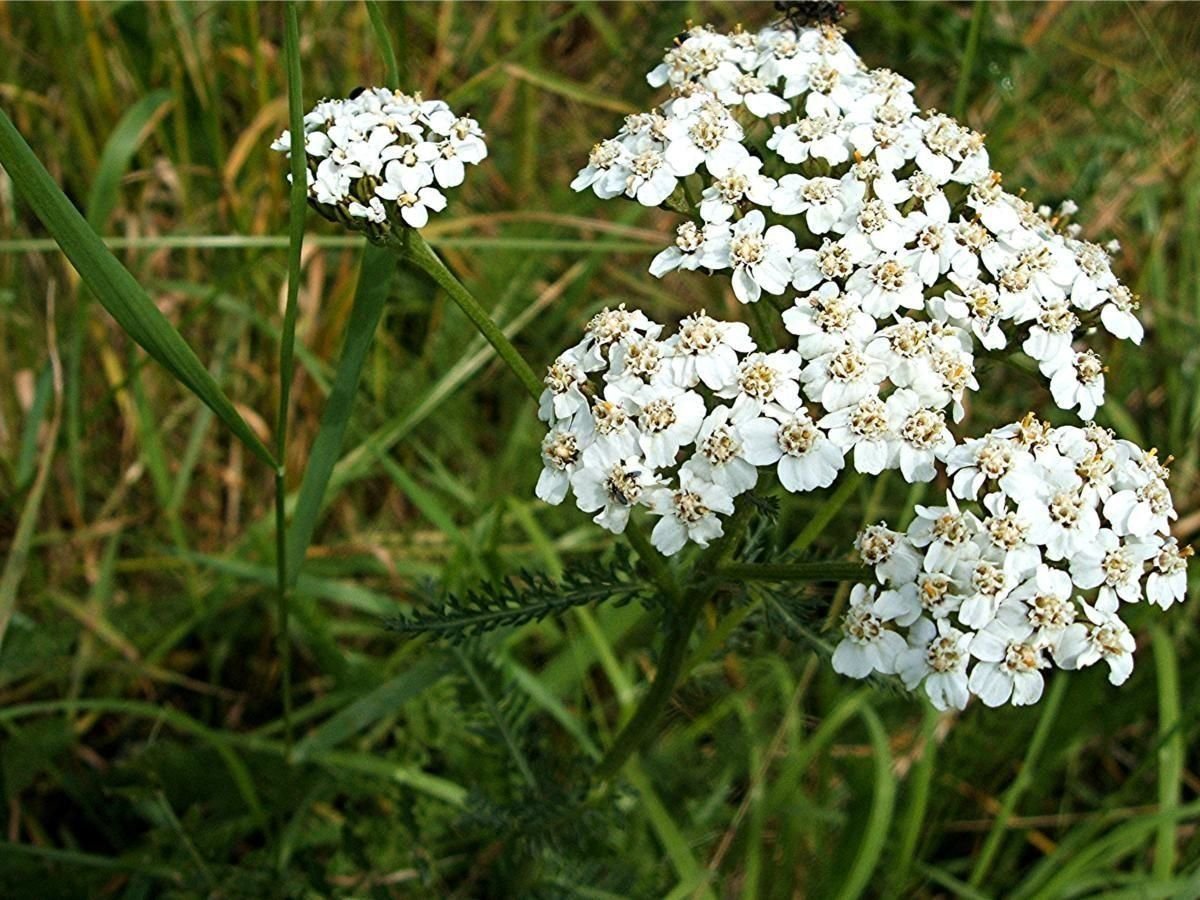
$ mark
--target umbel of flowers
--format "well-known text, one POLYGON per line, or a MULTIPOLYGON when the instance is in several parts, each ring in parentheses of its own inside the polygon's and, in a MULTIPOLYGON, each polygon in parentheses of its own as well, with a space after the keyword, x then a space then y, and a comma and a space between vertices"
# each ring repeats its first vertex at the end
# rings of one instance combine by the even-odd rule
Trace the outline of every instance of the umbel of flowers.
MULTIPOLYGON (((404 228, 424 228, 432 212, 440 212, 447 205, 442 190, 459 186, 464 180, 466 166, 479 164, 488 154, 480 126, 473 118, 457 116, 446 103, 377 87, 358 90, 347 99, 322 100, 304 118, 304 138, 309 202, 322 216, 378 239, 404 228)), ((291 156, 292 136, 287 130, 270 147, 291 156)))
POLYGON ((963 707, 972 693, 989 705, 1033 703, 1042 695, 1042 669, 1108 663, 1114 684, 1130 674, 1133 639, 1118 613, 1143 598, 1164 608, 1183 598, 1189 549, 1179 547, 1167 530, 1174 515, 1164 462, 1090 422, 1104 398, 1104 362, 1084 338, 1099 332, 1141 343, 1136 299, 1111 271, 1109 249, 1081 239, 1070 201, 1051 211, 1005 190, 980 135, 942 113, 917 107, 911 82, 886 69, 868 69, 832 24, 798 29, 781 23, 754 33, 693 28, 670 49, 648 81, 671 92, 658 109, 628 117, 617 135, 596 145, 572 187, 681 213, 675 239, 649 265, 656 278, 682 269, 729 276, 738 301, 772 303, 795 345, 761 353, 746 326, 694 312, 670 335, 639 311, 606 308, 548 370, 540 413, 548 426, 537 496, 557 504, 572 490, 579 506, 610 531, 622 531, 638 505, 658 517, 651 540, 664 555, 719 537, 737 499, 771 469, 787 491, 801 492, 831 485, 845 465, 870 475, 896 468, 907 482, 931 481, 941 472, 951 485, 944 507, 919 507, 906 534, 872 525, 856 543, 880 584, 853 590, 832 665, 845 675, 898 674, 910 689, 923 688, 938 708, 963 707), (1032 415, 978 439, 957 440, 949 425, 963 422, 977 358, 1022 355, 1046 378, 1053 401, 1086 424, 1053 429, 1032 415))

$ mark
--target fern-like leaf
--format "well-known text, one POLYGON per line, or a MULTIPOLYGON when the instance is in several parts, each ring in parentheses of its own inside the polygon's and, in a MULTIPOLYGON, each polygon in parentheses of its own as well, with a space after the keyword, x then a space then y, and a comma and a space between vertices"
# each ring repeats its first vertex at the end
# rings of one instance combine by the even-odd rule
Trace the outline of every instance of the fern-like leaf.
POLYGON ((561 578, 555 579, 544 573, 526 570, 497 582, 479 586, 461 594, 439 591, 435 585, 426 586, 427 602, 424 607, 404 616, 389 620, 386 627, 404 634, 429 634, 456 642, 502 628, 513 627, 563 614, 576 607, 605 602, 624 605, 636 600, 650 604, 657 595, 656 589, 638 575, 627 552, 616 552, 610 559, 583 562, 565 571, 561 578))

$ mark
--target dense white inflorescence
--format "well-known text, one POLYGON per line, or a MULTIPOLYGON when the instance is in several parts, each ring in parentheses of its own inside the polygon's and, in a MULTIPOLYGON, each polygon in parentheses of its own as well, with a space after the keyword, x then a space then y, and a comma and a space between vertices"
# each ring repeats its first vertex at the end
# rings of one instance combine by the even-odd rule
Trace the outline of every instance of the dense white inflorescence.
POLYGON ((628 117, 617 135, 596 145, 572 188, 677 211, 687 218, 649 267, 656 278, 677 270, 727 274, 739 302, 770 302, 795 340, 794 348, 760 353, 745 325, 692 314, 670 338, 640 312, 607 309, 592 320, 584 339, 550 366, 540 413, 549 426, 537 496, 556 504, 573 488, 579 507, 618 533, 639 504, 660 517, 651 538, 664 554, 718 537, 738 495, 754 487, 766 467, 793 493, 829 486, 847 463, 866 475, 897 468, 908 482, 932 481, 941 471, 950 485, 944 506, 922 507, 904 534, 880 524, 864 529, 855 545, 879 583, 853 588, 832 665, 846 676, 896 675, 940 708, 963 708, 972 694, 989 706, 1034 704, 1043 692, 1043 669, 1107 664, 1114 685, 1129 677, 1135 641, 1119 613, 1143 599, 1164 609, 1184 598, 1189 549, 1169 535, 1173 511, 1165 462, 1089 421, 1104 401, 1104 364, 1084 339, 1102 328, 1115 338, 1142 342, 1136 297, 1112 273, 1109 248, 1081 240, 1073 203, 1037 208, 1004 188, 980 135, 942 113, 918 108, 910 81, 886 69, 868 69, 832 24, 795 30, 781 23, 755 33, 692 28, 647 77, 671 93, 658 109, 628 117), (1044 377, 1054 402, 1086 423, 1054 429, 1031 414, 982 438, 957 441, 947 425, 964 420, 966 393, 977 390, 976 357, 1010 358, 1020 353, 1044 377))
POLYGON ((1069 201, 1055 214, 1003 189, 1001 174, 992 170, 983 136, 944 114, 918 108, 910 81, 887 69, 867 69, 835 25, 792 30, 784 26, 724 34, 693 27, 649 75, 651 85, 669 87, 672 96, 651 112, 629 116, 616 136, 597 144, 572 186, 606 198, 626 196, 648 206, 666 205, 687 215, 672 244, 655 257, 649 270, 659 278, 676 269, 728 273, 740 302, 771 300, 785 310, 785 326, 800 337, 808 378, 824 385, 820 370, 892 343, 892 364, 855 372, 855 384, 916 389, 925 408, 951 393, 957 421, 964 391, 975 390, 974 355, 1023 350, 1048 381, 1055 403, 1088 421, 1104 398, 1104 366, 1095 352, 1079 343, 1094 324, 1118 338, 1142 341, 1136 298, 1113 274, 1107 250, 1078 238, 1069 201))
POLYGON ((797 493, 831 485, 844 465, 844 451, 831 438, 801 394, 799 356, 793 351, 759 352, 746 324, 717 321, 701 311, 684 319, 673 334, 663 337, 663 328, 642 313, 621 307, 601 311, 588 324, 583 340, 560 355, 548 369, 539 412, 549 429, 542 445, 543 471, 536 488, 537 497, 557 505, 571 489, 581 510, 596 513, 594 521, 617 534, 625 530, 632 508, 642 505, 659 518, 650 538, 660 552, 671 556, 690 542, 704 546, 724 533, 721 518, 733 512, 734 498, 757 485, 760 467, 776 471, 784 488, 797 493))
POLYGON ((1029 414, 1024 420, 962 443, 950 455, 947 470, 952 483, 943 506, 916 506, 916 516, 904 534, 880 524, 863 529, 855 543, 862 558, 873 567, 879 586, 857 585, 843 620, 844 636, 832 659, 836 671, 855 677, 897 673, 911 690, 922 685, 936 707, 962 708, 973 693, 989 706, 1034 704, 1043 692, 1042 670, 1053 665, 1072 670, 1105 661, 1112 684, 1123 684, 1133 669, 1134 638, 1119 614, 1128 605, 1145 601, 1165 609, 1184 599, 1189 548, 1180 548, 1168 530, 1175 513, 1167 486, 1168 468, 1158 457, 1094 424, 1053 428, 1029 414))
MULTIPOLYGON (((431 212, 440 212, 447 205, 442 190, 459 186, 464 180, 466 166, 479 164, 488 154, 478 121, 456 115, 445 102, 378 88, 367 88, 346 99, 322 100, 304 117, 306 166, 309 202, 326 217, 377 238, 407 227, 424 228, 431 212)), ((292 135, 286 130, 270 147, 291 156, 292 135)))

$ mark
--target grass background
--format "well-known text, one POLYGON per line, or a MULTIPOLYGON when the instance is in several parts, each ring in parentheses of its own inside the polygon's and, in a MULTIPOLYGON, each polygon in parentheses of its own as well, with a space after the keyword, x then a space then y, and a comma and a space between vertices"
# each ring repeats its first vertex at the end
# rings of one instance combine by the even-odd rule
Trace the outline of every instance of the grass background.
MULTIPOLYGON (((400 273, 367 365, 335 483, 296 596, 293 624, 299 744, 286 764, 273 614, 272 476, 118 331, 0 176, 0 610, 11 618, 0 659, 0 766, 4 796, 0 889, 5 896, 637 896, 1191 897, 1200 895, 1200 784, 1189 749, 1200 730, 1195 606, 1133 616, 1140 646, 1133 680, 1117 691, 1098 669, 1054 679, 1040 707, 939 716, 887 684, 853 684, 828 669, 827 590, 804 595, 812 614, 789 628, 759 608, 714 606, 659 738, 611 791, 586 797, 586 770, 652 674, 658 622, 639 607, 600 607, 496 635, 459 650, 387 633, 380 619, 422 603, 428 578, 461 587, 528 567, 555 574, 610 544, 579 512, 533 501, 540 427, 518 385, 429 280, 400 273), (21 516, 36 517, 28 540, 16 527, 21 516)), ((274 417, 276 352, 287 273, 285 161, 266 146, 286 122, 281 4, 113 3, 0 3, 0 102, 54 176, 195 348, 265 441, 274 417)), ((845 24, 862 57, 913 78, 922 104, 956 112, 987 134, 994 165, 1036 202, 1077 199, 1088 237, 1121 239, 1118 270, 1143 297, 1147 346, 1112 348, 1103 423, 1177 458, 1171 478, 1185 543, 1200 531, 1196 468, 1200 458, 1200 23, 1188 4, 856 4, 845 24)), ((566 185, 593 143, 654 97, 642 77, 686 20, 755 26, 772 18, 769 4, 410 4, 384 7, 406 83, 481 119, 492 151, 426 235, 537 366, 548 362, 602 304, 625 301, 674 319, 702 304, 731 318, 742 313, 719 278, 649 278, 644 268, 671 228, 667 215, 571 193, 566 185)), ((310 218, 302 278, 288 483, 294 490, 317 427, 358 275, 359 243, 310 218)), ((306 105, 384 77, 365 8, 349 2, 300 7, 306 105)), ((818 557, 841 557, 863 521, 902 517, 926 492, 885 478, 799 499, 782 513, 818 557)), ((1050 404, 1035 380, 989 370, 969 421, 981 430, 1050 404)))

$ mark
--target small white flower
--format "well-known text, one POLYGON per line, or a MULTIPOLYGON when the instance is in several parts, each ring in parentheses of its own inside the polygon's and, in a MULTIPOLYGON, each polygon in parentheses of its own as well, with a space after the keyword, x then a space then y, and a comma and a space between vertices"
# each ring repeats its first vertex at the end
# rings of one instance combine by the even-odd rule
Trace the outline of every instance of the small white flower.
POLYGON ((766 228, 764 215, 759 211, 754 209, 733 226, 728 244, 723 248, 727 266, 733 269, 733 286, 736 297, 743 303, 756 302, 764 290, 771 294, 781 294, 792 279, 792 260, 796 248, 795 235, 781 224, 766 228))
POLYGON ((947 494, 947 506, 941 507, 914 506, 916 515, 907 531, 908 538, 915 547, 927 547, 922 568, 928 572, 951 572, 965 555, 971 554, 974 548, 970 540, 979 532, 980 524, 974 513, 961 511, 953 495, 947 494))
POLYGON ((1033 493, 1019 500, 1017 510, 1022 519, 1030 523, 1030 539, 1046 548, 1047 558, 1055 561, 1069 558, 1094 541, 1100 529, 1100 521, 1093 498, 1084 493, 1082 480, 1069 460, 1046 454, 1037 462, 1035 471, 1038 480, 1033 493))
POLYGON ((941 412, 924 406, 919 396, 911 390, 901 389, 893 393, 886 402, 890 428, 898 437, 898 464, 905 480, 911 483, 931 481, 935 474, 934 462, 945 458, 947 454, 955 445, 954 439, 947 428, 941 412))
POLYGON ((705 479, 723 488, 735 497, 756 486, 758 475, 756 464, 748 456, 746 425, 754 416, 754 410, 748 406, 737 408, 718 406, 706 418, 695 440, 696 452, 683 466, 705 479))
POLYGON ((724 178, 734 167, 748 156, 748 150, 741 142, 744 136, 742 128, 723 105, 717 102, 702 107, 698 115, 672 119, 666 127, 667 146, 664 152, 665 159, 674 174, 680 177, 694 174, 701 164, 716 178, 724 178))
POLYGON ((723 534, 723 526, 718 514, 729 515, 734 511, 734 500, 726 489, 707 481, 691 470, 682 469, 679 476, 680 486, 674 490, 661 490, 654 496, 653 511, 662 517, 651 533, 651 543, 666 556, 674 555, 689 541, 704 547, 723 534))
POLYGON ((781 350, 770 353, 755 352, 745 357, 739 366, 735 383, 718 393, 721 397, 735 398, 735 405, 747 405, 757 412, 767 407, 787 414, 799 408, 801 401, 797 377, 802 363, 799 355, 795 351, 781 350))
POLYGON ((742 205, 750 203, 766 206, 770 205, 776 186, 776 181, 761 174, 762 160, 748 156, 739 161, 723 176, 714 180, 702 193, 699 211, 702 219, 709 223, 726 223, 742 205))
POLYGON ((691 271, 703 266, 712 266, 714 248, 718 246, 728 247, 731 227, 725 223, 708 223, 701 226, 688 220, 678 227, 674 244, 657 254, 652 261, 648 272, 659 279, 671 271, 677 270, 691 271))
POLYGON ((1103 325, 1114 337, 1131 341, 1135 344, 1140 344, 1144 335, 1144 328, 1134 313, 1138 306, 1137 299, 1125 285, 1116 285, 1108 290, 1108 300, 1101 308, 1100 318, 1103 325))
POLYGON ((403 170, 393 161, 385 171, 385 179, 376 189, 376 196, 395 202, 405 223, 414 228, 422 228, 428 223, 429 211, 441 211, 446 205, 445 197, 435 188, 431 187, 433 176, 432 170, 425 168, 403 170))
POLYGON ((608 139, 595 145, 590 152, 588 164, 580 171, 570 185, 573 191, 582 191, 591 188, 604 200, 622 194, 623 188, 613 191, 610 187, 609 173, 621 162, 623 149, 620 142, 614 139, 608 139))
POLYGON ((676 188, 678 180, 661 151, 652 148, 636 153, 625 151, 619 164, 609 170, 603 183, 603 190, 613 196, 622 192, 645 207, 659 207, 676 188))
POLYGON ((816 425, 803 410, 777 418, 761 417, 746 423, 742 428, 745 439, 745 457, 756 466, 769 466, 777 463, 780 482, 790 493, 805 492, 831 485, 844 465, 844 454, 816 425))
POLYGON ((854 405, 842 408, 828 414, 819 421, 820 426, 826 430, 830 438, 843 452, 848 453, 853 449, 855 470, 860 473, 876 475, 893 466, 898 452, 898 437, 890 427, 886 406, 879 397, 870 394, 854 405))
POLYGON ((794 306, 784 311, 782 317, 786 329, 797 337, 797 350, 806 360, 836 352, 846 346, 862 348, 875 333, 876 321, 861 310, 861 298, 854 294, 843 294, 833 282, 827 282, 818 290, 795 300, 794 306))
POLYGON ((1114 685, 1121 685, 1127 680, 1133 669, 1133 652, 1137 645, 1131 632, 1115 611, 1104 612, 1084 602, 1083 608, 1090 624, 1076 623, 1067 628, 1060 642, 1059 653, 1062 657, 1061 666, 1071 669, 1087 667, 1103 659, 1109 666, 1109 681, 1114 685))
POLYGON ((948 619, 939 619, 936 625, 930 620, 922 618, 913 624, 909 633, 909 647, 897 657, 896 670, 910 691, 922 685, 934 706, 939 710, 964 708, 969 698, 967 667, 970 660, 970 649, 973 633, 960 631, 952 626, 948 619))
POLYGON ((864 562, 874 568, 878 580, 885 584, 900 585, 913 581, 921 567, 921 557, 905 535, 891 530, 881 523, 867 526, 857 536, 855 546, 864 562))
POLYGON ((1124 542, 1110 529, 1102 528, 1088 544, 1078 549, 1070 560, 1070 575, 1075 584, 1082 589, 1100 588, 1096 604, 1098 609, 1107 612, 1115 610, 1120 602, 1136 602, 1141 599, 1142 591, 1141 584, 1145 561, 1157 555, 1158 547, 1148 542, 1135 540, 1124 542))
POLYGON ((739 353, 751 353, 757 348, 745 323, 719 321, 710 317, 702 310, 681 321, 675 336, 669 339, 674 352, 668 363, 677 384, 694 387, 699 381, 715 392, 726 391, 736 386, 739 366, 739 353))
POLYGON ((834 671, 855 678, 864 678, 875 672, 888 675, 894 672, 897 657, 906 650, 906 643, 899 634, 888 629, 883 621, 874 611, 875 587, 857 583, 851 591, 847 610, 842 619, 843 639, 835 649, 832 660, 834 671))
POLYGON ((571 483, 579 509, 585 512, 597 512, 592 520, 613 533, 622 533, 627 525, 632 507, 646 501, 662 483, 655 472, 639 457, 622 458, 593 444, 584 451, 583 464, 572 474, 571 483))
POLYGON ((744 105, 754 116, 761 118, 788 113, 791 108, 789 103, 781 97, 772 92, 764 80, 752 74, 741 72, 736 66, 726 63, 718 67, 709 77, 709 83, 721 102, 729 106, 744 105))
POLYGON ((569 351, 560 355, 548 369, 544 381, 546 388, 539 401, 539 418, 548 423, 558 420, 570 420, 579 410, 587 408, 587 400, 580 387, 587 382, 587 374, 580 366, 574 353, 569 351))
POLYGON ((541 453, 544 467, 535 489, 536 496, 546 502, 555 505, 561 503, 565 496, 570 483, 570 478, 582 461, 582 453, 577 436, 567 429, 553 429, 542 442, 541 453))
POLYGON ((1086 420, 1093 418, 1098 407, 1103 404, 1105 384, 1103 363, 1093 351, 1086 350, 1075 354, 1072 361, 1058 369, 1051 378, 1050 387, 1053 399, 1061 409, 1068 410, 1077 407, 1080 418, 1086 420))
POLYGON ((889 317, 902 307, 909 309, 922 309, 925 302, 921 283, 915 272, 898 256, 891 255, 883 257, 869 267, 857 270, 847 281, 847 290, 858 293, 862 298, 862 309, 878 319, 889 317))
POLYGON ((768 201, 773 211, 780 215, 804 215, 807 228, 815 235, 821 235, 830 231, 848 215, 855 215, 864 192, 861 184, 848 175, 841 180, 822 176, 808 178, 795 174, 781 176, 768 201))
POLYGON ((970 653, 981 661, 973 667, 968 686, 988 707, 996 707, 1011 701, 1015 707, 1037 703, 1043 692, 1044 680, 1040 670, 1048 665, 1042 654, 1042 650, 1033 638, 1033 628, 1019 615, 1011 618, 998 617, 971 638, 970 653))
POLYGON ((801 120, 797 123, 783 127, 776 126, 773 136, 767 141, 767 147, 776 151, 788 164, 801 164, 810 158, 823 159, 832 166, 840 165, 850 159, 850 148, 846 137, 842 135, 840 118, 820 115, 801 120))
POLYGON ((1014 610, 1025 617, 1033 631, 1033 639, 1037 645, 1049 648, 1056 661, 1061 665, 1059 646, 1063 636, 1076 619, 1076 606, 1072 599, 1074 587, 1068 572, 1041 563, 1033 575, 1017 586, 1002 605, 1001 613, 1007 616, 1012 615, 1008 610, 1014 610))
POLYGON ((1187 561, 1194 554, 1191 547, 1179 547, 1174 537, 1166 539, 1157 555, 1152 561, 1153 567, 1147 581, 1146 593, 1149 602, 1167 610, 1173 603, 1183 601, 1187 590, 1187 561))
POLYGON ((667 467, 675 463, 679 449, 694 440, 704 420, 706 412, 704 399, 696 392, 677 387, 668 383, 647 385, 635 398, 640 408, 637 421, 640 447, 649 465, 655 468, 667 467))

